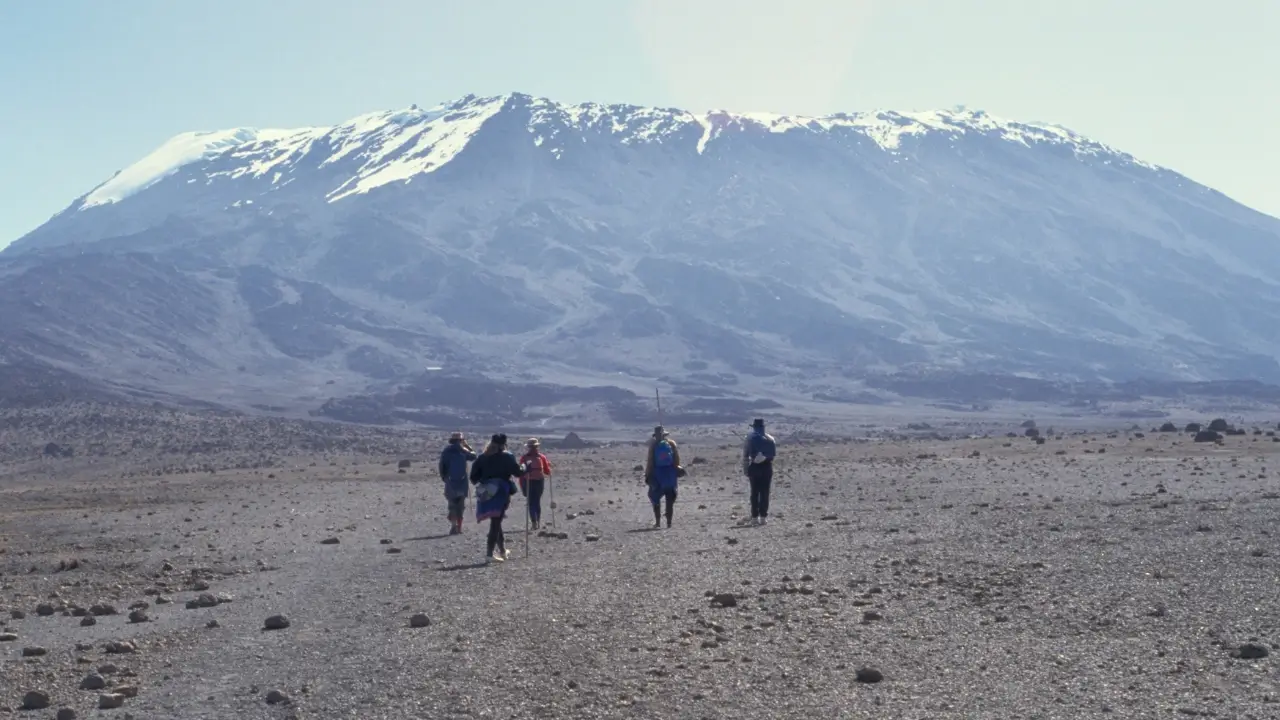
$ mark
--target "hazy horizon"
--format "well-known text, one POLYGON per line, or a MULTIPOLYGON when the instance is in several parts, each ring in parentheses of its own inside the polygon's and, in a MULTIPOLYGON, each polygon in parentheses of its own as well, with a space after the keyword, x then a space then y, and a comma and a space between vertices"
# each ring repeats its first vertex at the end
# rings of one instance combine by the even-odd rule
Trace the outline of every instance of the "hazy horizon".
POLYGON ((179 132, 228 128, 330 125, 363 113, 479 95, 525 92, 561 100, 805 114, 891 109, 907 111, 965 106, 1012 119, 1058 124, 1185 175, 1258 210, 1280 217, 1280 199, 1271 168, 1280 162, 1280 100, 1265 91, 1280 71, 1280 51, 1270 39, 1280 27, 1280 7, 1261 0, 1238 0, 1207 7, 1187 0, 1135 0, 1118 7, 1101 0, 1085 0, 1047 14, 1010 0, 958 0, 927 9, 875 0, 804 0, 786 5, 731 0, 643 0, 606 4, 550 0, 535 7, 507 0, 476 6, 430 6, 409 1, 280 0, 262 8, 245 0, 176 3, 138 0, 128 10, 77 0, 57 5, 0 6, 0 60, 15 70, 0 77, 0 106, 8 132, 0 134, 0 247, 7 245, 179 132))

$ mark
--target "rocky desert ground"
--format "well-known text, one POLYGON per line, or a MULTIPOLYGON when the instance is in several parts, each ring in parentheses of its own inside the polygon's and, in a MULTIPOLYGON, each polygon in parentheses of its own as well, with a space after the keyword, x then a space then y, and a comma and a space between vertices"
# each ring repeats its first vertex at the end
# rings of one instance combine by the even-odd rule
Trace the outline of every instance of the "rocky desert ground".
POLYGON ((523 509, 514 504, 508 523, 509 562, 483 566, 484 527, 470 522, 463 536, 449 537, 434 457, 446 434, 183 413, 79 408, 7 412, 0 429, 0 712, 23 718, 1050 718, 1280 718, 1280 491, 1275 423, 1205 443, 1184 432, 1100 431, 1030 438, 1016 425, 982 438, 940 434, 854 439, 778 430, 780 451, 769 526, 746 527, 747 488, 736 467, 737 439, 721 431, 673 428, 687 469, 672 529, 651 530, 636 442, 548 450, 554 469, 554 525, 525 542, 523 509))

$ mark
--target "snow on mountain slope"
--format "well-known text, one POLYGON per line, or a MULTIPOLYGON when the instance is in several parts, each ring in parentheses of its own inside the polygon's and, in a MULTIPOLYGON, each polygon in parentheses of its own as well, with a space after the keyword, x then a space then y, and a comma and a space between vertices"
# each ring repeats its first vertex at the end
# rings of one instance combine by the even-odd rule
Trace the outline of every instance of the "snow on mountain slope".
POLYGON ((223 158, 234 161, 230 169, 207 173, 206 180, 268 177, 272 187, 287 182, 293 166, 314 151, 322 154, 321 169, 356 160, 350 171, 338 177, 325 196, 329 203, 438 170, 458 156, 489 118, 517 104, 529 109, 527 128, 531 143, 559 157, 564 150, 561 135, 572 131, 576 140, 585 141, 584 131, 609 135, 623 145, 682 142, 698 155, 727 132, 828 133, 841 128, 863 135, 888 154, 901 154, 905 138, 937 135, 955 138, 971 134, 987 135, 1024 146, 1039 144, 1063 146, 1082 158, 1107 158, 1153 169, 1157 168, 1105 145, 1056 126, 1015 122, 965 109, 905 113, 891 112, 854 113, 812 117, 719 111, 696 114, 681 110, 625 105, 567 104, 519 95, 477 98, 472 96, 424 110, 414 106, 404 110, 366 114, 330 128, 263 130, 247 128, 179 135, 88 194, 78 208, 83 211, 133 195, 188 166, 223 158))
POLYGON ((260 142, 272 143, 293 136, 298 131, 262 130, 250 128, 239 128, 230 130, 183 133, 170 139, 144 158, 121 171, 86 195, 79 209, 85 209, 121 201, 147 188, 173 174, 184 166, 208 159, 243 146, 260 142))
MULTIPOLYGON (((193 317, 208 297, 222 298, 226 314, 216 321, 225 357, 208 360, 229 374, 241 365, 289 369, 295 374, 347 371, 385 381, 422 364, 424 357, 493 361, 513 372, 594 378, 667 374, 801 384, 869 372, 942 368, 1079 377, 1280 378, 1280 224, 1180 175, 1059 127, 1006 120, 968 109, 799 116, 561 102, 515 94, 363 115, 332 127, 183 135, 12 245, 0 259, 57 250, 154 256, 167 288, 191 281, 193 317)), ((12 330, 33 351, 75 357, 66 332, 35 344, 51 327, 29 312, 12 330)), ((100 292, 115 317, 129 317, 140 265, 117 262, 119 293, 100 292)), ((94 357, 108 357, 114 339, 98 338, 94 357)), ((156 329, 137 328, 131 337, 162 337, 156 329)), ((183 348, 222 346, 187 337, 183 348)), ((185 338, 188 322, 166 331, 185 338)))

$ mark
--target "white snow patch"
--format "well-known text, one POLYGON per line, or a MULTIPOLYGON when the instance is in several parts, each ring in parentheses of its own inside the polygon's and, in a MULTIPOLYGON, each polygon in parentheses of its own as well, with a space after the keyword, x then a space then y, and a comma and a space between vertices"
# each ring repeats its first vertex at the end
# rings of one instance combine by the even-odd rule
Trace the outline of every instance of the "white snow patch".
POLYGON ((178 171, 183 166, 215 156, 235 146, 251 142, 265 132, 249 128, 239 128, 231 130, 183 133, 171 139, 141 160, 119 172, 85 196, 81 209, 118 202, 147 188, 178 171))

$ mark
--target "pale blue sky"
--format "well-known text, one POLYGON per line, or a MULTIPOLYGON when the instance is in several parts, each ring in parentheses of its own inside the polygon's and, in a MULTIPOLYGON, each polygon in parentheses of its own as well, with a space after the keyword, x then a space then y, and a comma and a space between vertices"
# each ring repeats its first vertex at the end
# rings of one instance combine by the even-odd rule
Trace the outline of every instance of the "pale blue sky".
POLYGON ((373 110, 432 104, 464 95, 520 91, 565 100, 806 113, 885 109, 914 110, 965 105, 1012 119, 1052 121, 1179 171, 1275 216, 1280 209, 1280 0, 770 0, 79 0, 0 0, 0 247, 10 242, 173 135, 185 131, 240 126, 279 127, 330 124, 373 110))

